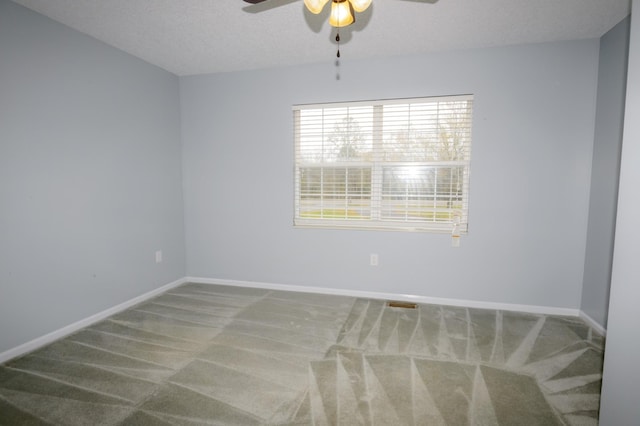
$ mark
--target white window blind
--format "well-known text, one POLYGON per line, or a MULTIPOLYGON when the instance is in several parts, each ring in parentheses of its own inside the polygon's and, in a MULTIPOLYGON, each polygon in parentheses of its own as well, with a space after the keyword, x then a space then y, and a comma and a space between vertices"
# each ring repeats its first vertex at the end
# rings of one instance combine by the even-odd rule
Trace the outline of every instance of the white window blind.
POLYGON ((469 176, 473 96, 461 96, 403 99, 331 104, 302 105, 294 106, 295 174, 295 211, 294 222, 295 226, 368 228, 450 232, 455 222, 460 221, 460 232, 465 233, 468 227, 469 176))

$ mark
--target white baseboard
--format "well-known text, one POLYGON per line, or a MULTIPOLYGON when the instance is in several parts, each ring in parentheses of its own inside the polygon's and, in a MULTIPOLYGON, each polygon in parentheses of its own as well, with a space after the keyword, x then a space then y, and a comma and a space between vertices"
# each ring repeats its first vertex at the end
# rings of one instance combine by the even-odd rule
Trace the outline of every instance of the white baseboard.
POLYGON ((362 298, 405 301, 426 304, 433 304, 495 310, 512 311, 541 314, 579 317, 581 311, 577 309, 542 306, 501 303, 455 299, 410 295, 331 288, 290 285, 245 281, 206 278, 200 277, 186 277, 184 282, 225 285, 243 287, 249 287, 273 290, 295 291, 308 293, 338 295, 362 298))
POLYGON ((30 341, 4 352, 0 353, 0 364, 9 360, 30 352, 54 341, 69 335, 83 328, 87 327, 108 317, 145 301, 157 295, 184 283, 188 281, 184 278, 175 281, 136 297, 118 305, 81 320, 30 341))
POLYGON ((588 324, 597 332, 603 336, 606 336, 606 329, 587 314, 584 311, 580 310, 579 314, 580 318, 588 324))

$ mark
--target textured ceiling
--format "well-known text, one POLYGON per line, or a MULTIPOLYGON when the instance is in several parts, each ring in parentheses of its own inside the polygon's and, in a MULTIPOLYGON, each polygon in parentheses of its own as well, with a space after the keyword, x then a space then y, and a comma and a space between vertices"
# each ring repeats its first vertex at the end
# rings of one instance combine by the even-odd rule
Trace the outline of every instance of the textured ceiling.
MULTIPOLYGON (((313 15, 306 11, 302 0, 270 0, 260 5, 251 6, 240 0, 12 0, 178 75, 187 75, 242 70, 327 61, 333 61, 335 54, 335 30, 328 25, 328 4, 323 14, 313 15), (265 10, 264 5, 275 6, 265 10)), ((356 15, 357 23, 340 31, 342 60, 446 50, 599 37, 629 14, 631 0, 374 0, 373 5, 365 13, 356 15)))

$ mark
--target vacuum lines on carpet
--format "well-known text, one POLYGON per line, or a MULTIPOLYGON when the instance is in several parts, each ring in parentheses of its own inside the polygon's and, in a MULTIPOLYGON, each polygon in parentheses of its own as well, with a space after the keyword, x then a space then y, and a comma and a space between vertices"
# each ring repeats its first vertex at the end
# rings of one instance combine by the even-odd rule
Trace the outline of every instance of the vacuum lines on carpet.
POLYGON ((578 318, 432 305, 417 305, 415 309, 389 306, 385 301, 326 295, 188 283, 22 357, 0 365, 0 424, 14 425, 481 425, 597 425, 604 339, 578 318))

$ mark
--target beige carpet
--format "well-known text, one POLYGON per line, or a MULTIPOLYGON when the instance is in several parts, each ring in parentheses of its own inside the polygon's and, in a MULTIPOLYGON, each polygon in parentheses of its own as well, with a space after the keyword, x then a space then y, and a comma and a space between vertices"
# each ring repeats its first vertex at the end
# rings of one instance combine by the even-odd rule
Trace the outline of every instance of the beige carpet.
POLYGON ((30 354, 0 365, 0 425, 481 425, 597 425, 604 340, 580 320, 573 318, 420 304, 416 309, 389 307, 384 301, 312 294, 196 284, 186 284, 30 354))

